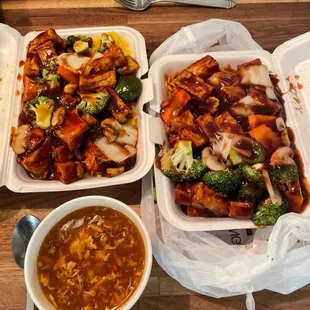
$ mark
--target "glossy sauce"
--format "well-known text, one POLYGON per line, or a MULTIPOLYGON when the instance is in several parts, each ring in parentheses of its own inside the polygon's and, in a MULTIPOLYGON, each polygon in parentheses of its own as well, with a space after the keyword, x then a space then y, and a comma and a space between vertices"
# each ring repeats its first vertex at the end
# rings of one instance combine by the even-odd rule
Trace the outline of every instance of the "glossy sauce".
POLYGON ((296 147, 295 142, 295 136, 293 130, 289 127, 287 127, 288 131, 289 138, 292 144, 292 147, 294 151, 294 159, 298 167, 298 171, 300 183, 301 190, 304 198, 301 208, 300 207, 301 211, 300 213, 302 213, 309 204, 310 202, 310 190, 309 183, 305 175, 304 167, 304 163, 303 162, 302 157, 299 151, 296 147))
POLYGON ((101 207, 87 207, 71 213, 54 226, 43 241, 38 257, 38 277, 43 291, 47 298, 57 309, 70 310, 102 310, 116 309, 127 300, 139 284, 143 273, 145 261, 145 250, 143 240, 138 230, 129 218, 119 212, 109 208, 101 207))

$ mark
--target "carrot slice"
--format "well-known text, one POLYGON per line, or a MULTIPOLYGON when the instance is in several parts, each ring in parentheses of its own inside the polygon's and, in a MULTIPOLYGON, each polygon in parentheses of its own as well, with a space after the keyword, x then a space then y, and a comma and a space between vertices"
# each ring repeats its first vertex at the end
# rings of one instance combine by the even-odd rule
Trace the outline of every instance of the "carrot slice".
POLYGON ((191 97, 185 90, 181 89, 181 90, 177 91, 173 97, 172 98, 169 104, 166 104, 164 108, 162 108, 160 113, 161 117, 166 124, 170 125, 172 119, 177 116, 181 113, 188 102, 191 98, 191 97))
POLYGON ((264 124, 273 130, 276 131, 276 124, 275 122, 276 118, 275 116, 263 115, 251 115, 248 117, 249 129, 251 130, 256 128, 264 124))
POLYGON ((64 67, 62 66, 58 66, 57 71, 57 72, 62 78, 68 82, 78 84, 79 82, 79 75, 74 73, 70 71, 64 67))
POLYGON ((271 153, 280 146, 281 146, 281 139, 277 133, 273 131, 269 127, 264 124, 260 125, 260 126, 249 131, 249 135, 258 142, 262 144, 269 154, 270 153, 271 153))

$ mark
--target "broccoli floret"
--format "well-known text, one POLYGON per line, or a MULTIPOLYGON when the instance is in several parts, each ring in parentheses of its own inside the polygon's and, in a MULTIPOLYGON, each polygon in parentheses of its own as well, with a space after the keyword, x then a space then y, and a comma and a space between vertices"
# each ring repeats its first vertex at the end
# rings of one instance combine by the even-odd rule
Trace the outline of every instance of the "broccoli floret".
POLYGON ((52 114, 55 108, 55 104, 53 100, 51 98, 44 96, 40 96, 36 98, 28 101, 27 101, 24 107, 24 111, 26 115, 34 114, 36 119, 33 124, 45 130, 50 127, 52 114))
POLYGON ((227 169, 219 171, 211 171, 206 173, 203 177, 203 181, 207 186, 211 188, 215 191, 219 193, 229 193, 235 191, 237 191, 241 185, 242 181, 242 175, 240 169, 231 169, 227 168, 227 169))
POLYGON ((296 180, 299 178, 297 166, 296 164, 292 164, 290 165, 280 166, 272 168, 269 172, 270 179, 273 185, 277 187, 280 187, 287 184, 291 183, 291 182, 296 180))
POLYGON ((238 195, 238 200, 248 202, 253 202, 254 204, 254 205, 260 200, 262 196, 264 191, 258 186, 256 184, 250 183, 245 183, 247 184, 243 184, 240 189, 238 195))
POLYGON ((73 50, 73 46, 76 41, 80 41, 87 42, 91 48, 92 42, 92 38, 87 36, 81 35, 76 36, 70 35, 72 36, 68 36, 66 42, 65 40, 65 45, 66 49, 68 52, 72 52, 73 50))
POLYGON ((113 45, 114 41, 112 37, 108 34, 106 33, 102 33, 101 38, 101 45, 99 49, 98 48, 98 52, 104 53, 103 52, 108 49, 113 45))
POLYGON ((184 182, 192 182, 198 180, 203 174, 207 168, 205 164, 199 159, 194 159, 193 156, 191 141, 183 140, 179 140, 175 145, 173 149, 169 149, 168 151, 164 151, 161 156, 161 169, 164 175, 172 179, 175 183, 184 182))
POLYGON ((77 105, 76 109, 82 111, 85 113, 89 114, 94 115, 101 112, 103 110, 104 110, 107 105, 107 102, 109 98, 109 94, 105 91, 100 91, 102 92, 94 93, 80 94, 81 96, 81 100, 79 104, 77 105))
POLYGON ((264 177, 251 166, 249 165, 243 165, 241 169, 242 173, 243 176, 246 180, 258 185, 259 187, 264 188, 265 188, 264 177))
POLYGON ((272 203, 271 199, 267 198, 258 205, 258 211, 254 214, 252 218, 253 222, 257 225, 262 225, 264 226, 273 225, 277 222, 278 218, 282 215, 287 211, 288 205, 287 201, 283 201, 280 203, 276 204, 272 203))
POLYGON ((49 84, 51 90, 56 89, 60 87, 60 77, 58 74, 54 73, 50 73, 45 69, 43 69, 42 72, 42 78, 38 78, 40 82, 47 83, 49 84))

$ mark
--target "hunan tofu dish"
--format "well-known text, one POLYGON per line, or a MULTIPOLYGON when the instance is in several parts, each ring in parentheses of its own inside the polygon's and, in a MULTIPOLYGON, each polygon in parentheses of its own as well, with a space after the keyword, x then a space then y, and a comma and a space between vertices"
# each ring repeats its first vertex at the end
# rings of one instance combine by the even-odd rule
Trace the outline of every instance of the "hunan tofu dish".
POLYGON ((306 182, 302 173, 303 166, 294 143, 293 131, 286 126, 285 112, 280 90, 277 86, 278 81, 269 71, 259 58, 242 64, 235 69, 230 66, 220 68, 218 62, 210 56, 205 56, 185 69, 165 78, 165 84, 168 98, 162 102, 160 114, 163 121, 169 143, 164 145, 156 160, 157 167, 175 183, 175 202, 180 205, 188 216, 250 218, 258 225, 273 225, 281 215, 287 212, 301 212, 307 200, 306 182))
POLYGON ((139 285, 144 271, 145 261, 145 250, 142 237, 138 229, 128 217, 113 209, 102 207, 87 207, 71 213, 65 217, 51 229, 43 241, 38 255, 37 266, 37 273, 41 288, 47 298, 56 309, 65 310, 109 310, 116 309, 127 301, 139 285))
POLYGON ((136 146, 138 137, 135 108, 136 102, 142 91, 142 83, 135 75, 139 67, 138 62, 131 56, 131 52, 126 42, 114 32, 102 34, 93 38, 82 35, 75 36, 71 35, 64 40, 52 28, 40 34, 29 43, 27 50, 27 57, 24 64, 22 108, 19 117, 18 128, 13 131, 11 141, 11 146, 18 158, 18 162, 32 178, 44 180, 58 180, 64 183, 71 183, 81 179, 84 175, 114 177, 134 167, 137 150, 136 146))

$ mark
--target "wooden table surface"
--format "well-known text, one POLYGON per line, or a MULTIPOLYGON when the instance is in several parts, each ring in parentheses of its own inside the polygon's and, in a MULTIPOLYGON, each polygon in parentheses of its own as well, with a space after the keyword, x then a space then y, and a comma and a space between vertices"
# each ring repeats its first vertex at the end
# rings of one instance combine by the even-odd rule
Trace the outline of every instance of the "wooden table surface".
MULTIPOLYGON (((139 13, 129 11, 117 5, 111 0, 68 0, 64 1, 60 0, 42 1, 38 0, 3 0, 0 4, 0 21, 9 25, 24 34, 31 30, 40 30, 48 27, 63 28, 115 25, 124 25, 132 27, 140 31, 146 39, 148 55, 166 39, 183 26, 213 18, 218 18, 234 20, 242 23, 251 33, 254 39, 264 48, 271 52, 281 43, 298 35, 310 30, 310 3, 306 0, 237 0, 238 6, 231 10, 177 6, 169 5, 164 8, 156 5, 147 11, 139 13)), ((81 196, 94 194, 110 196, 119 199, 135 208, 139 212, 141 181, 116 187, 70 192, 35 194, 14 194, 4 187, 0 189, 0 310, 24 309, 25 291, 23 273, 15 264, 12 258, 10 240, 15 223, 25 214, 30 213, 35 215, 42 219, 52 210, 64 202, 81 196)), ((207 309, 211 310, 226 309, 245 309, 245 297, 241 296, 229 298, 217 299, 199 295, 184 288, 165 273, 155 261, 149 283, 142 297, 134 309, 146 310, 150 309, 171 310, 176 309, 180 310, 207 309)), ((287 296, 267 291, 255 293, 254 297, 256 301, 257 309, 310 309, 310 284, 302 289, 287 296)))

